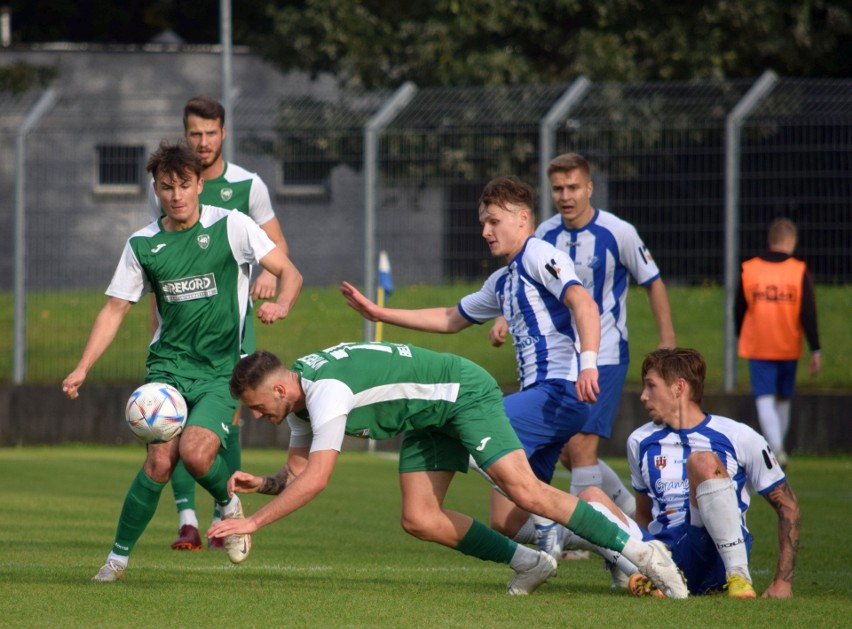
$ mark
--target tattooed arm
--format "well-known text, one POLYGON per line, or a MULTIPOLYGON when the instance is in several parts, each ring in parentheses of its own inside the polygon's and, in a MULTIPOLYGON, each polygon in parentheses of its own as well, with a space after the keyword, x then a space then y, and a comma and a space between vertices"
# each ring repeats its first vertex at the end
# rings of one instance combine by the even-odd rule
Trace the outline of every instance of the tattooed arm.
POLYGON ((775 576, 772 582, 763 594, 763 598, 788 598, 793 596, 792 585, 794 575, 796 556, 798 551, 800 532, 800 509, 795 495, 786 480, 764 496, 777 513, 778 521, 778 534, 779 552, 775 576))
POLYGON ((286 486, 288 482, 296 477, 290 473, 289 466, 285 465, 277 472, 271 476, 263 476, 261 484, 257 491, 259 493, 269 495, 275 495, 280 494, 286 486))

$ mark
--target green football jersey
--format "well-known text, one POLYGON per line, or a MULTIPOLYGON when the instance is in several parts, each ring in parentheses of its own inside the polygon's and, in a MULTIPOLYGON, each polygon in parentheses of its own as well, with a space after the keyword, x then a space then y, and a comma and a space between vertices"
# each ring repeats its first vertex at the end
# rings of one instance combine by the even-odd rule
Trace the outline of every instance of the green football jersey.
POLYGON ((160 325, 149 348, 146 364, 149 370, 177 374, 189 378, 228 378, 240 355, 241 342, 249 301, 249 269, 276 246, 255 223, 243 215, 213 206, 202 206, 200 220, 188 230, 172 232, 164 231, 160 220, 138 231, 129 238, 106 295, 137 302, 146 292, 155 292, 160 325))
POLYGON ((344 343, 303 357, 294 362, 292 370, 300 375, 306 398, 306 412, 298 414, 315 428, 332 419, 347 415, 346 434, 364 438, 385 439, 405 431, 441 426, 451 417, 459 394, 461 359, 455 355, 435 352, 415 346, 385 342, 344 343))

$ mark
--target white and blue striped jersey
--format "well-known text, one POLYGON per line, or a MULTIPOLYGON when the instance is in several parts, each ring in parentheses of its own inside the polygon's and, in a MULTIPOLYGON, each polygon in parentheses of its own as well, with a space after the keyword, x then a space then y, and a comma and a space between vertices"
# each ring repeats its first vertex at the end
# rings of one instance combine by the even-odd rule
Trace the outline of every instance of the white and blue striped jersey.
POLYGON ((565 226, 561 215, 557 214, 541 224, 536 231, 536 236, 554 245, 557 249, 567 252, 574 264, 576 274, 598 305, 601 318, 601 342, 598 358, 598 365, 625 364, 629 362, 626 300, 630 274, 639 285, 648 285, 660 276, 658 268, 635 228, 629 223, 606 211, 596 210, 592 220, 581 229, 570 229, 565 226))
POLYGON ((520 385, 522 389, 538 382, 549 379, 565 379, 576 382, 579 370, 575 342, 580 343, 572 312, 563 302, 565 292, 569 286, 580 283, 571 260, 567 255, 544 241, 530 237, 519 254, 505 267, 492 274, 478 292, 465 296, 458 305, 459 312, 471 322, 481 324, 500 315, 504 315, 512 336, 517 358, 520 385))
POLYGON ((750 503, 750 487, 764 495, 785 480, 785 475, 763 437, 747 425, 729 418, 707 414, 703 422, 692 429, 674 430, 663 424, 648 423, 635 430, 627 440, 627 453, 633 489, 651 497, 653 518, 648 528, 650 533, 665 540, 676 535, 673 530, 689 522, 689 484, 686 467, 686 459, 692 452, 711 451, 717 455, 735 484, 743 524, 745 528, 745 515, 750 503))

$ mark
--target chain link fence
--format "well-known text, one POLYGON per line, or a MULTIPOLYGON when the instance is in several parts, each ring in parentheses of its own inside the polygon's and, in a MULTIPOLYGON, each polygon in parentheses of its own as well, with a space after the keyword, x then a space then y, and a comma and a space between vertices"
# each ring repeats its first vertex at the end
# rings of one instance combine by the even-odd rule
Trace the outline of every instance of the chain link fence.
MULTIPOLYGON (((799 255, 808 262, 818 283, 852 283, 850 197, 852 182, 852 80, 778 79, 743 119, 736 151, 738 167, 731 182, 727 124, 732 112, 753 86, 753 81, 638 83, 582 83, 501 88, 415 88, 382 120, 383 107, 397 95, 393 91, 343 92, 329 86, 322 92, 276 97, 243 93, 234 103, 226 125, 234 140, 234 162, 259 173, 268 185, 294 259, 309 286, 335 285, 342 277, 371 286, 370 270, 380 249, 390 254, 396 284, 439 283, 482 278, 497 265, 481 238, 476 205, 483 184, 496 175, 515 174, 538 187, 541 217, 551 214, 549 192, 543 189, 542 174, 550 157, 569 150, 584 154, 592 164, 595 207, 607 208, 636 225, 670 284, 725 283, 726 223, 730 210, 725 191, 736 189, 738 258, 752 257, 765 247, 765 228, 774 216, 790 216, 800 227, 799 255), (375 147, 365 140, 374 132, 375 147)), ((0 138, 6 147, 24 146, 20 159, 7 149, 0 158, 3 210, 0 217, 7 255, 0 257, 0 299, 27 312, 27 335, 61 339, 64 333, 57 309, 73 309, 88 324, 94 318, 127 236, 147 222, 144 163, 160 141, 182 137, 181 112, 187 93, 146 94, 139 100, 65 92, 40 114, 21 142, 21 130, 42 94, 0 98, 0 138), (23 246, 23 265, 16 265, 12 252, 23 246)), ((12 379, 45 380, 50 356, 27 352, 25 370, 12 379)), ((150 332, 146 313, 140 312, 132 332, 115 342, 135 344, 150 332)), ((103 379, 134 378, 138 364, 91 375, 103 379)), ((21 345, 16 328, 0 361, 21 345)))

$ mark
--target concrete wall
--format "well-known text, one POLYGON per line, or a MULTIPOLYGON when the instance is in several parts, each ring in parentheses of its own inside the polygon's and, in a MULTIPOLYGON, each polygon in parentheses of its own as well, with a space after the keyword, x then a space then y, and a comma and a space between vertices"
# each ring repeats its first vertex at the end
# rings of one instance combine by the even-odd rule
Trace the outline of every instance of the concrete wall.
MULTIPOLYGON (((77 442, 108 444, 132 443, 136 441, 124 423, 123 408, 134 386, 86 385, 77 401, 68 401, 57 385, 0 385, 0 446, 23 446, 77 442)), ((852 453, 852 423, 848 419, 848 410, 852 404, 852 394, 799 394, 793 400, 792 421, 787 443, 789 452, 819 454, 852 453)), ((625 391, 619 411, 619 418, 612 439, 600 448, 604 456, 624 456, 625 439, 633 429, 648 420, 636 391, 625 391)), ((255 421, 247 417, 242 430, 243 444, 247 447, 286 449, 288 441, 287 427, 276 427, 264 421, 255 421)), ((750 395, 705 395, 705 407, 716 414, 737 418, 757 428, 754 406, 750 395)), ((367 442, 351 438, 345 445, 345 450, 366 449, 367 442)), ((396 449, 398 440, 378 443, 378 449, 396 449)))

